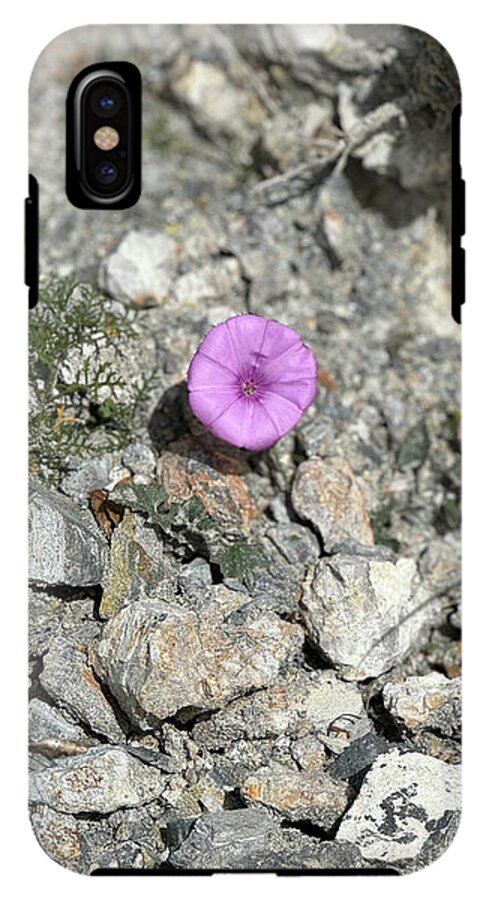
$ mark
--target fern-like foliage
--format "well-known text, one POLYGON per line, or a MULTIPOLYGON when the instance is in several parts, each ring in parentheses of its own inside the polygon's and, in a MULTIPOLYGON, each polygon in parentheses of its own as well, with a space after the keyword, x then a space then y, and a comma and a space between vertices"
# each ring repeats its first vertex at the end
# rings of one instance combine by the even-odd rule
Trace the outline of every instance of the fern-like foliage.
POLYGON ((31 314, 29 334, 29 381, 33 407, 29 423, 31 472, 56 484, 65 470, 69 457, 84 457, 121 448, 135 438, 139 414, 151 388, 155 374, 142 374, 138 386, 131 385, 131 402, 122 403, 116 398, 119 391, 125 387, 124 380, 114 363, 97 355, 100 349, 121 347, 121 342, 136 340, 135 311, 108 304, 107 299, 91 284, 78 284, 70 279, 52 279, 41 288, 37 305, 31 314), (87 346, 94 349, 88 358, 80 358, 78 370, 67 376, 65 364, 72 354, 87 346))

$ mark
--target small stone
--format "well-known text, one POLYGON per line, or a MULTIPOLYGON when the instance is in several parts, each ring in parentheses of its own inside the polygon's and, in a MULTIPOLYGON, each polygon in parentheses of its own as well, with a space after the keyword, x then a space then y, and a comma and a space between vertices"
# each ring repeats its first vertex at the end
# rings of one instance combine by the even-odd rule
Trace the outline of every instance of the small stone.
POLYGON ((178 577, 178 584, 187 591, 198 590, 212 584, 212 573, 209 563, 205 559, 197 557, 189 563, 181 567, 178 577))
POLYGON ((449 762, 460 762, 461 714, 461 677, 450 679, 440 673, 432 672, 423 676, 412 676, 399 683, 389 682, 384 686, 382 694, 385 708, 393 717, 403 732, 407 734, 418 749, 449 762))
POLYGON ((131 231, 123 237, 115 251, 109 255, 102 261, 99 272, 99 283, 102 289, 116 299, 126 302, 130 302, 143 307, 158 304, 164 301, 170 293, 178 259, 178 245, 175 239, 161 231, 131 231))
POLYGON ((126 447, 123 452, 122 457, 123 464, 134 474, 140 474, 150 477, 154 475, 156 466, 156 459, 153 450, 147 445, 141 442, 134 442, 126 447))
POLYGON ((221 750, 241 739, 258 742, 268 738, 276 738, 285 735, 295 738, 316 735, 321 744, 334 753, 340 753, 352 740, 357 728, 366 723, 366 716, 361 695, 356 685, 343 683, 332 672, 298 672, 274 686, 233 702, 210 719, 197 724, 192 733, 194 739, 211 750, 221 750))
MULTIPOLYGON (((212 309, 212 316, 216 310, 215 304, 220 301, 231 303, 231 310, 240 309, 239 302, 243 294, 243 282, 241 276, 241 270, 237 260, 229 257, 225 257, 186 273, 177 278, 173 288, 178 308, 191 307, 212 309)), ((217 314, 217 321, 221 320, 222 313, 227 307, 221 307, 221 315, 217 314)))
POLYGON ((40 805, 33 808, 31 812, 31 819, 33 830, 42 849, 56 862, 69 869, 80 871, 83 864, 78 821, 72 816, 63 815, 45 805, 40 805))
POLYGON ((77 725, 68 721, 60 711, 39 699, 35 698, 29 702, 29 742, 32 748, 41 753, 51 756, 71 755, 82 753, 99 742, 90 737, 77 725))
POLYGON ((223 789, 210 776, 204 776, 194 784, 182 791, 177 801, 177 809, 179 817, 197 817, 206 812, 217 812, 223 809, 226 795, 223 789))
POLYGON ((352 741, 348 747, 333 761, 328 770, 330 774, 336 778, 346 780, 359 775, 367 771, 378 756, 392 749, 392 745, 382 736, 371 731, 352 741))
POLYGON ((359 681, 388 671, 409 650, 432 611, 432 606, 417 587, 415 562, 410 559, 399 559, 396 564, 357 556, 339 555, 330 559, 320 558, 304 585, 301 601, 301 613, 309 638, 331 664, 340 671, 345 678, 359 681))
POLYGON ((430 446, 429 436, 425 420, 421 418, 409 431, 405 437, 399 451, 398 466, 401 471, 407 469, 417 469, 424 463, 428 455, 430 446))
POLYGON ((58 703, 64 706, 74 717, 87 724, 93 732, 103 736, 116 743, 124 740, 124 734, 110 704, 106 698, 82 648, 62 636, 58 636, 52 642, 43 660, 43 667, 40 677, 40 681, 46 692, 58 703))
POLYGON ((203 815, 192 823, 186 822, 180 830, 173 825, 175 844, 171 847, 169 861, 172 866, 178 869, 201 869, 224 870, 249 869, 267 870, 282 869, 347 869, 360 867, 361 858, 357 848, 344 842, 316 840, 293 828, 282 829, 278 823, 266 810, 248 809, 224 810, 218 813, 203 815))
POLYGON ((101 584, 107 560, 107 546, 92 517, 88 511, 80 508, 70 500, 38 483, 31 481, 30 486, 29 519, 29 576, 32 581, 50 585, 84 586, 101 584))
POLYGON ((318 541, 314 534, 307 528, 297 524, 288 522, 288 524, 279 524, 268 530, 267 535, 268 539, 273 543, 291 565, 308 565, 313 560, 319 557, 320 550, 318 541))
POLYGON ((365 544, 374 544, 373 534, 366 509, 364 499, 351 468, 347 461, 339 457, 322 458, 313 457, 300 464, 295 477, 292 489, 292 504, 297 515, 317 528, 321 536, 325 552, 331 552, 333 546, 345 540, 352 539, 365 544))
POLYGON ((92 491, 106 488, 110 480, 113 460, 109 454, 103 456, 84 461, 78 461, 76 468, 71 465, 72 470, 62 479, 60 487, 63 492, 67 495, 74 498, 83 499, 92 491))
POLYGON ((124 607, 144 596, 158 586, 162 588, 165 583, 172 575, 170 564, 164 557, 164 547, 151 528, 139 516, 126 509, 122 521, 112 533, 110 561, 103 583, 104 589, 99 610, 101 618, 109 618, 124 607))
POLYGON ((327 451, 333 445, 333 437, 334 431, 331 418, 323 416, 314 416, 310 421, 302 422, 298 429, 298 438, 305 455, 308 457, 325 456, 327 451))
POLYGON ((217 585, 212 594, 215 603, 197 612, 155 601, 143 600, 122 610, 107 623, 98 642, 93 645, 91 655, 95 669, 125 710, 140 727, 147 728, 179 712, 216 709, 243 693, 266 686, 277 680, 281 669, 302 647, 303 633, 299 626, 284 622, 272 614, 265 614, 249 623, 233 626, 224 619, 226 601, 233 605, 243 603, 240 595, 217 585))
POLYGON ((158 768, 146 765, 122 748, 94 748, 81 755, 55 761, 49 768, 33 774, 31 780, 31 799, 33 803, 44 803, 58 811, 72 814, 85 813, 98 813, 105 814, 121 808, 141 806, 162 795, 166 782, 158 768))
POLYGON ((171 90, 179 104, 183 104, 198 127, 216 141, 221 134, 237 138, 244 142, 250 142, 253 125, 257 126, 265 117, 265 111, 257 98, 251 104, 249 95, 219 67, 210 62, 195 59, 183 61, 182 72, 177 72, 171 83, 171 90))
POLYGON ((422 864, 421 854, 435 858, 442 852, 452 835, 461 805, 460 768, 419 753, 401 753, 397 748, 379 756, 366 776, 358 796, 341 822, 337 835, 339 841, 345 840, 359 847, 363 859, 387 865, 400 865, 414 861, 422 864))
POLYGON ((326 759, 326 754, 324 746, 315 735, 309 734, 294 741, 291 745, 291 756, 301 769, 309 771, 324 770, 326 759))
POLYGON ((209 451, 192 440, 185 439, 172 445, 171 450, 162 452, 157 466, 158 480, 166 492, 168 503, 183 503, 193 499, 199 500, 210 517, 225 534, 241 534, 249 532, 250 527, 258 512, 245 479, 250 470, 248 464, 238 457, 219 450, 209 451))
POLYGON ((331 828, 345 811, 353 795, 347 785, 332 778, 327 772, 304 772, 296 773, 284 767, 266 767, 257 771, 246 779, 241 792, 247 803, 266 807, 277 813, 283 818, 293 822, 308 821, 326 830, 331 828))

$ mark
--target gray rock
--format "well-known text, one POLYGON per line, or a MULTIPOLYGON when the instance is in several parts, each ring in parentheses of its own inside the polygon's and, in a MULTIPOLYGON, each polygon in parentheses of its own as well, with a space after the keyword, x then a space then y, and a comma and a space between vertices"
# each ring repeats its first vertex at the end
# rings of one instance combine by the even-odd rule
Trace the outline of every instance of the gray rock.
POLYGON ((249 869, 341 869, 358 868, 360 861, 359 854, 355 847, 343 842, 330 841, 321 842, 308 837, 293 828, 283 829, 265 810, 251 809, 237 809, 202 816, 183 830, 184 838, 170 853, 169 864, 178 869, 213 869, 218 870, 249 869))
POLYGON ((75 872, 90 874, 100 868, 112 869, 125 868, 153 868, 165 861, 165 849, 160 830, 150 804, 145 807, 122 810, 97 819, 91 819, 58 812, 45 805, 36 805, 31 812, 31 822, 36 837, 43 850, 55 861, 75 872))
POLYGON ((120 242, 116 250, 104 259, 99 270, 99 285, 113 297, 124 302, 132 302, 140 306, 163 302, 169 295, 178 260, 178 245, 175 239, 161 231, 153 232, 147 230, 137 231, 133 230, 127 233, 120 242))
POLYGON ((382 694, 384 706, 404 733, 408 735, 417 748, 447 762, 460 762, 461 714, 461 677, 450 679, 440 673, 432 672, 426 675, 408 677, 399 683, 389 682, 384 686, 382 694))
POLYGON ((86 654, 83 649, 61 635, 53 640, 44 658, 40 681, 44 689, 56 702, 61 704, 77 719, 87 724, 94 733, 103 736, 116 743, 124 740, 124 734, 114 712, 88 662, 86 654))
POLYGON ((440 673, 432 672, 426 675, 418 677, 409 677, 398 683, 388 682, 384 687, 382 693, 385 707, 402 726, 411 732, 426 728, 439 731, 448 736, 459 736, 461 725, 461 677, 450 679, 440 673))
POLYGON ((31 822, 34 833, 41 847, 54 861, 67 868, 76 871, 83 871, 83 857, 79 831, 80 825, 77 819, 73 816, 62 815, 46 805, 37 805, 31 809, 31 822))
POLYGON ((345 678, 359 681, 388 671, 409 650, 432 611, 432 607, 418 587, 416 579, 416 565, 412 559, 400 559, 396 564, 353 556, 340 555, 329 560, 320 558, 304 585, 301 603, 301 613, 308 635, 314 644, 345 678))
POLYGON ((179 712, 216 709, 243 693, 266 686, 277 680, 281 669, 301 649, 303 634, 299 626, 284 622, 274 615, 263 615, 248 624, 232 626, 227 623, 220 603, 242 604, 241 596, 218 585, 212 593, 216 603, 198 612, 153 601, 141 601, 122 610, 105 627, 99 641, 93 645, 91 654, 96 671, 132 719, 144 729, 179 712))
POLYGON ((212 584, 212 573, 209 563, 205 559, 197 557, 189 563, 181 568, 178 578, 179 585, 187 591, 199 590, 212 584))
POLYGON ((166 785, 166 780, 158 768, 143 763, 124 749, 115 748, 94 748, 81 755, 55 761, 50 767, 32 775, 30 793, 32 803, 44 803, 58 811, 72 814, 85 813, 97 813, 106 814, 121 808, 141 806, 161 796, 166 785))
POLYGON ((85 461, 80 461, 76 467, 71 466, 71 471, 62 479, 60 487, 63 492, 70 497, 82 499, 87 497, 90 492, 95 490, 104 489, 110 481, 111 470, 114 463, 113 459, 108 453, 103 456, 85 461))
POLYGON ((259 742, 284 736, 296 738, 311 734, 316 735, 323 746, 335 753, 340 753, 350 742, 358 729, 367 722, 361 694, 356 685, 343 683, 332 672, 296 672, 273 687, 258 692, 249 697, 241 698, 231 703, 207 721, 196 724, 192 733, 195 740, 211 750, 223 750, 239 740, 259 742))
POLYGON ((307 565, 319 556, 319 544, 315 536, 309 529, 294 523, 280 524, 272 528, 267 532, 267 536, 291 565, 307 565))
POLYGON ((241 789, 241 794, 247 803, 267 808, 278 814, 282 818, 294 822, 308 821, 326 830, 331 829, 348 807, 353 794, 346 784, 336 780, 328 773, 316 771, 306 772, 294 772, 284 767, 268 766, 255 772, 246 779, 241 789))
POLYGON ((239 138, 243 141, 249 142, 251 137, 250 130, 265 118, 265 112, 258 99, 250 106, 248 94, 234 79, 230 79, 220 67, 208 62, 197 60, 187 64, 183 55, 181 62, 181 74, 176 67, 176 77, 172 78, 171 89, 180 104, 184 104, 198 128, 213 138, 222 136, 239 138))
POLYGON ((154 595, 157 591, 159 597, 171 599, 174 592, 175 562, 165 551, 165 545, 158 537, 152 527, 140 516, 126 509, 122 520, 114 530, 111 537, 110 560, 105 573, 103 584, 103 594, 100 602, 99 613, 101 618, 109 618, 122 608, 143 597, 154 595))
POLYGON ((367 775, 357 798, 341 822, 337 835, 339 841, 345 840, 357 845, 364 859, 387 865, 401 866, 406 863, 420 862, 428 854, 440 855, 446 844, 446 839, 459 812, 461 803, 460 768, 418 753, 402 753, 396 749, 378 757, 367 775))
POLYGON ((325 551, 330 553, 333 546, 345 540, 353 539, 365 544, 373 544, 373 535, 363 497, 352 470, 348 462, 340 457, 332 457, 325 459, 314 457, 300 464, 295 477, 292 490, 292 504, 297 515, 314 525, 321 535, 325 551))
POLYGON ((380 735, 371 731, 353 740, 350 744, 329 766, 328 771, 333 777, 346 780, 363 773, 371 766, 378 756, 385 753, 392 748, 392 744, 380 735))
POLYGON ((156 466, 156 458, 154 452, 151 447, 141 442, 134 442, 125 448, 122 455, 122 463, 135 474, 151 477, 154 475, 156 466))
POLYGON ((29 654, 32 660, 42 657, 48 650, 51 642, 57 634, 71 639, 78 644, 85 645, 100 633, 101 623, 94 619, 94 597, 89 595, 90 589, 83 588, 70 591, 70 598, 68 602, 63 591, 59 592, 56 587, 41 589, 36 584, 29 587, 29 609, 30 613, 29 630, 29 654))
POLYGON ((32 581, 53 585, 82 586, 99 584, 102 580, 107 559, 107 546, 92 517, 86 510, 81 509, 70 500, 31 480, 30 487, 29 518, 29 576, 32 581))
POLYGON ((29 702, 29 743, 36 751, 49 755, 55 756, 79 754, 99 743, 89 736, 77 725, 67 720, 60 711, 41 700, 34 698, 29 702))

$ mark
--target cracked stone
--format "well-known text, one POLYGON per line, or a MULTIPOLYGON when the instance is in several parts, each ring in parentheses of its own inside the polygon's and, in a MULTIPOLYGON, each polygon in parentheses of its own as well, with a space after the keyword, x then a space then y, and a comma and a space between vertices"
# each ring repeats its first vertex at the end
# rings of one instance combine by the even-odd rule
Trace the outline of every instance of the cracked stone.
POLYGON ((169 503, 180 503, 196 498, 201 501, 206 511, 222 530, 226 534, 246 534, 258 513, 245 477, 250 471, 248 464, 238 457, 220 450, 209 451, 194 441, 186 439, 171 445, 171 450, 163 451, 158 462, 157 473, 159 482, 165 489, 169 503))
POLYGON ((211 750, 221 750, 240 740, 257 741, 287 735, 295 739, 311 734, 316 735, 322 745, 332 752, 339 753, 349 744, 358 729, 366 723, 366 716, 361 695, 356 685, 343 683, 332 672, 298 672, 274 686, 250 696, 236 700, 208 720, 196 724, 192 733, 195 740, 211 750))
POLYGON ((70 500, 36 482, 30 481, 29 523, 29 576, 32 581, 52 585, 84 586, 101 584, 107 560, 107 545, 88 511, 80 508, 70 500))
POLYGON ((395 749, 378 757, 365 778, 357 798, 341 822, 337 835, 339 841, 345 840, 357 845, 364 859, 382 864, 401 865, 416 860, 419 867, 421 854, 435 858, 441 853, 453 835, 461 805, 460 768, 419 753, 403 753, 395 749))
POLYGON ((87 724, 94 733, 104 736, 114 743, 124 741, 124 733, 109 702, 106 698, 83 649, 62 636, 58 636, 52 642, 43 660, 43 666, 40 676, 40 681, 44 689, 56 702, 61 704, 77 719, 87 724))
POLYGON ((225 810, 217 814, 206 814, 183 830, 184 837, 170 853, 171 864, 178 869, 260 869, 291 868, 309 869, 332 868, 343 869, 358 868, 361 858, 356 848, 344 842, 330 841, 319 841, 306 836, 296 829, 283 829, 266 810, 251 809, 225 810))
POLYGON ((334 545, 350 538, 367 545, 374 543, 373 534, 363 497, 352 469, 348 462, 340 457, 332 457, 325 459, 314 457, 300 464, 295 477, 292 489, 292 504, 297 515, 317 528, 321 536, 325 552, 331 552, 334 545))
POLYGON ((98 614, 103 618, 109 618, 125 606, 153 592, 157 587, 162 593, 168 585, 168 593, 172 594, 171 579, 174 573, 169 560, 165 559, 163 545, 150 526, 146 525, 140 516, 126 510, 122 521, 112 533, 110 560, 104 579, 104 588, 98 614))
POLYGON ((109 453, 103 456, 84 461, 78 461, 76 468, 70 465, 71 471, 62 479, 60 487, 62 491, 67 495, 73 498, 84 499, 92 491, 106 488, 110 481, 112 468, 114 464, 114 460, 109 453))
POLYGON ((151 447, 141 442, 135 442, 125 447, 122 456, 122 462, 133 474, 146 476, 151 479, 154 474, 156 466, 156 457, 151 447))
POLYGON ((431 672, 425 675, 408 677, 398 683, 389 682, 383 687, 382 695, 385 708, 418 749, 440 758, 447 762, 460 762, 461 714, 461 677, 450 679, 441 673, 431 672))
POLYGON ((50 767, 33 774, 31 780, 31 799, 33 803, 43 803, 60 812, 75 814, 87 812, 104 814, 123 808, 140 806, 162 796, 167 781, 156 767, 146 765, 122 748, 94 748, 81 755, 55 761, 50 767))
POLYGON ((305 582, 301 602, 301 614, 309 638, 331 664, 340 671, 345 678, 359 681, 379 675, 393 667, 411 647, 423 626, 433 612, 433 603, 429 603, 417 582, 415 561, 401 558, 395 563, 356 556, 339 555, 328 559, 320 559, 305 582))
POLYGON ((242 603, 240 595, 217 585, 212 592, 215 603, 197 612, 155 601, 141 601, 122 610, 107 623, 99 641, 92 645, 91 656, 96 671, 131 718, 144 729, 179 712, 216 709, 243 693, 269 685, 278 679, 281 669, 301 649, 304 635, 300 627, 283 621, 273 614, 266 614, 248 623, 234 626, 227 623, 220 602, 234 605, 242 603))
POLYGON ((325 772, 306 772, 294 773, 288 769, 275 766, 260 769, 247 778, 241 789, 242 795, 248 804, 266 807, 288 820, 294 822, 308 821, 326 830, 331 829, 347 808, 354 794, 346 784, 338 781, 325 772))

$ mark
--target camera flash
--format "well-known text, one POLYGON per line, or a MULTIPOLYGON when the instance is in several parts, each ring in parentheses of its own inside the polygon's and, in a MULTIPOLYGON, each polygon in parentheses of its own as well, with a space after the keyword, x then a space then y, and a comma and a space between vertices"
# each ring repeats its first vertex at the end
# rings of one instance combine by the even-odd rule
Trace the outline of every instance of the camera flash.
POLYGON ((93 138, 94 142, 98 149, 105 151, 113 150, 119 144, 119 133, 113 127, 107 126, 102 126, 95 131, 93 138))

